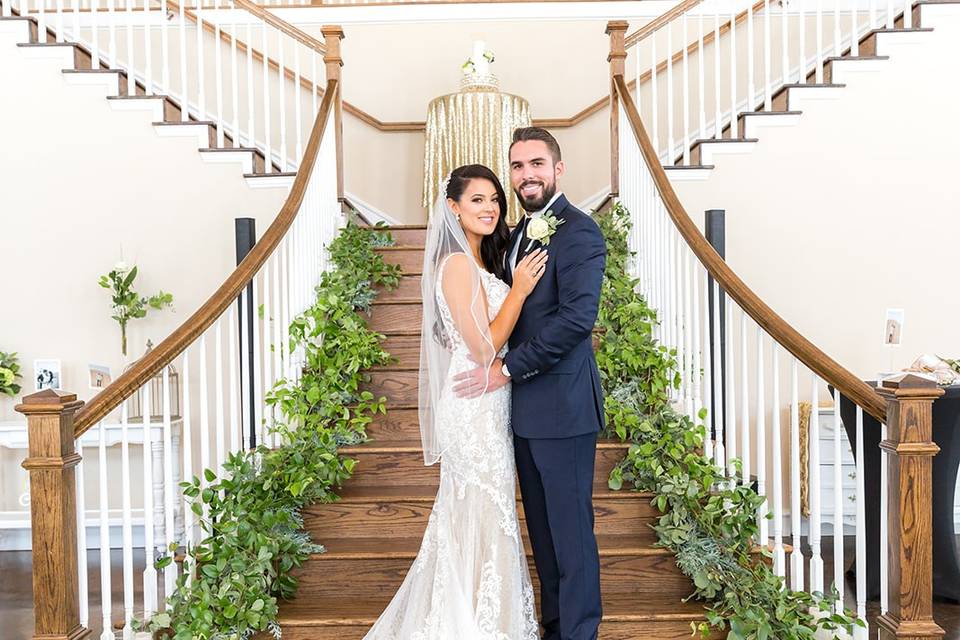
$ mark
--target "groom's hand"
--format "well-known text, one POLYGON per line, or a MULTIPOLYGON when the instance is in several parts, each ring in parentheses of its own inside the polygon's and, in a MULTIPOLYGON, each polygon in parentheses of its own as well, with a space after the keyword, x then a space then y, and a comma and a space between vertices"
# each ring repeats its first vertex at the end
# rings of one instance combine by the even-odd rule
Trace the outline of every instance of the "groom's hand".
POLYGON ((501 370, 502 359, 496 358, 488 369, 480 367, 456 375, 453 380, 457 383, 452 389, 459 398, 471 399, 479 397, 485 393, 490 393, 504 386, 510 381, 509 377, 503 375, 501 370))

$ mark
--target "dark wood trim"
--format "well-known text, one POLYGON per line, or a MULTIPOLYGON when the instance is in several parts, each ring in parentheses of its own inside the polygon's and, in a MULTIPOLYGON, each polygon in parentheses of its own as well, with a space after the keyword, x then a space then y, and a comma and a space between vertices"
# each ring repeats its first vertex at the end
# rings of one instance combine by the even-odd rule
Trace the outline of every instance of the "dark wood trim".
POLYGON ((75 437, 79 437, 153 377, 159 371, 179 355, 216 321, 247 285, 278 246, 296 217, 303 200, 319 150, 326 124, 339 92, 337 80, 329 80, 323 100, 318 111, 302 161, 292 188, 283 206, 271 225, 247 256, 203 305, 186 321, 149 353, 118 377, 78 412, 74 432, 75 437))
POLYGON ((733 300, 776 341, 824 380, 837 388, 845 395, 882 423, 886 423, 887 407, 876 391, 813 344, 789 324, 756 295, 715 251, 686 212, 660 162, 645 129, 623 76, 614 78, 620 101, 667 211, 684 240, 710 274, 733 300))
POLYGON ((74 416, 83 405, 74 394, 48 389, 24 397, 15 410, 27 417, 28 431, 28 456, 21 466, 29 472, 32 547, 33 551, 33 588, 35 623, 33 638, 37 640, 82 640, 91 636, 91 631, 80 624, 77 540, 76 467, 82 457, 77 453, 74 432, 74 416))
POLYGON ((933 381, 908 373, 883 381, 879 393, 887 403, 888 435, 879 445, 888 458, 888 493, 890 497, 887 514, 889 550, 888 611, 877 619, 880 640, 910 637, 915 639, 943 637, 944 631, 932 618, 933 574, 932 543, 932 461, 940 449, 932 440, 932 402, 945 393, 933 381))

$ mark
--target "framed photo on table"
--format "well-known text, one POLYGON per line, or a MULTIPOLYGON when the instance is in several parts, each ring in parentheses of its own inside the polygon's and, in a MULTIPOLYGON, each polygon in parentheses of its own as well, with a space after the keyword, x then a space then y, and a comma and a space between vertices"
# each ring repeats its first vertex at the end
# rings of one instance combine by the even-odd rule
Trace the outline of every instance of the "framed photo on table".
POLYGON ((39 391, 50 388, 55 389, 61 389, 63 384, 61 362, 59 359, 36 359, 34 362, 34 372, 35 390, 39 391))

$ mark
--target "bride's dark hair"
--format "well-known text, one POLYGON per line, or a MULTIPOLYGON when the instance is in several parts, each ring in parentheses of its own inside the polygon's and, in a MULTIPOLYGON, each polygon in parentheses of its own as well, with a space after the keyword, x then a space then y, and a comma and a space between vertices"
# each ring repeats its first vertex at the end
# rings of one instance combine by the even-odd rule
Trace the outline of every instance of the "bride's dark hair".
POLYGON ((478 164, 460 166, 451 173, 445 196, 458 202, 472 179, 484 179, 490 181, 496 190, 500 212, 497 224, 493 232, 482 239, 480 249, 481 259, 486 270, 494 274, 503 281, 505 277, 504 256, 506 252, 510 233, 506 220, 508 205, 507 196, 496 174, 486 166, 478 164))

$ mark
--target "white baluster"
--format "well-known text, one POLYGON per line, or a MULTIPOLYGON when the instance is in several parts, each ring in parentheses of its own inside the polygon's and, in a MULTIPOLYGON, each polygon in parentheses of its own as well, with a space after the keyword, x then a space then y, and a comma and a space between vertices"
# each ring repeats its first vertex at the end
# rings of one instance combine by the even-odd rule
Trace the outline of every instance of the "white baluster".
POLYGON ((698 129, 697 138, 702 138, 706 137, 706 106, 705 83, 705 73, 706 55, 704 41, 703 3, 697 7, 698 25, 697 29, 698 35, 698 112, 698 129))
POLYGON ((854 57, 859 56, 859 21, 856 2, 850 2, 851 24, 851 44, 850 55, 854 57))
MULTIPOLYGON (((865 492, 864 482, 865 474, 863 420, 863 412, 861 407, 856 406, 856 544, 856 600, 857 616, 866 622, 866 604, 867 588, 866 577, 867 571, 866 536, 865 492)), ((860 632, 855 629, 855 639, 859 636, 866 638, 866 631, 860 632)))
POLYGON ((299 43, 293 42, 294 70, 294 89, 295 111, 295 157, 294 162, 286 169, 296 171, 301 162, 303 151, 302 103, 302 89, 301 85, 302 81, 300 62, 300 47, 299 43))
MULTIPOLYGON (((164 494, 164 516, 165 544, 168 554, 171 545, 177 541, 176 532, 175 511, 177 503, 176 486, 174 482, 174 453, 172 427, 171 404, 169 373, 169 367, 164 367, 162 372, 163 416, 163 472, 164 494)), ((163 569, 164 585, 164 594, 167 598, 173 594, 176 586, 177 574, 176 564, 171 563, 163 569)))
POLYGON ((817 0, 816 11, 816 50, 815 54, 816 62, 816 68, 815 83, 822 84, 824 79, 823 66, 823 55, 824 51, 823 38, 823 0, 817 0))
POLYGON ((811 411, 808 436, 809 474, 809 509, 810 513, 808 538, 811 548, 810 573, 810 591, 824 593, 824 566, 821 553, 821 503, 819 399, 820 378, 814 373, 812 377, 811 400, 811 411))
POLYGON ((237 333, 236 303, 230 306, 228 321, 229 330, 228 335, 229 372, 230 440, 229 450, 231 454, 239 452, 242 444, 241 423, 242 423, 238 392, 237 350, 238 346, 237 333))
POLYGON ((285 50, 283 34, 278 31, 278 85, 279 107, 279 133, 280 139, 278 168, 280 172, 285 171, 288 164, 289 155, 287 148, 287 118, 286 97, 287 93, 286 84, 285 50))
POLYGON ((205 70, 205 50, 203 20, 203 0, 198 0, 195 13, 196 43, 198 99, 197 106, 197 120, 207 120, 206 101, 205 70))
POLYGON ((248 287, 244 287, 241 291, 240 300, 240 380, 241 423, 240 430, 241 449, 246 450, 253 446, 249 439, 249 429, 250 421, 253 411, 251 388, 252 364, 250 357, 251 346, 249 337, 250 327, 247 310, 250 298, 247 291, 248 287))
POLYGON ((909 0, 904 0, 903 7, 903 28, 909 29, 913 27, 912 20, 913 22, 912 11, 913 3, 909 0))
POLYGON ((239 90, 239 68, 237 38, 238 28, 237 19, 238 11, 234 5, 231 12, 230 53, 231 62, 230 66, 231 76, 231 80, 232 146, 240 148, 241 144, 239 118, 240 107, 239 90))
POLYGON ((781 424, 780 383, 779 344, 772 339, 772 439, 773 483, 772 494, 774 510, 774 518, 773 522, 774 534, 773 569, 778 576, 785 576, 786 567, 785 552, 783 545, 783 521, 784 517, 783 508, 782 464, 781 424))
POLYGON ((729 137, 734 138, 738 136, 736 131, 738 110, 737 93, 737 74, 738 70, 737 57, 736 34, 736 23, 737 11, 735 3, 731 3, 730 20, 730 27, 728 32, 730 55, 730 70, 729 74, 730 78, 730 130, 729 137))
MULTIPOLYGON (((182 385, 183 397, 183 406, 182 410, 183 420, 181 441, 183 448, 183 465, 182 480, 191 482, 195 475, 193 466, 192 445, 193 447, 191 392, 189 357, 189 346, 183 353, 182 385)), ((194 513, 186 502, 183 506, 184 534, 184 547, 192 547, 194 540, 194 513)), ((188 582, 192 579, 188 573, 188 582)))
MULTIPOLYGON (((893 4, 893 0, 886 0, 886 22, 885 27, 888 29, 893 29, 895 24, 894 15, 893 4)), ((907 4, 912 4, 908 2, 907 4)))
POLYGON ((684 293, 683 300, 683 314, 685 319, 682 327, 683 343, 683 357, 680 361, 682 373, 684 412, 692 421, 695 416, 694 399, 694 388, 697 383, 691 362, 693 357, 692 353, 696 319, 692 315, 692 299, 694 295, 691 262, 691 253, 687 245, 681 240, 682 277, 684 293))
POLYGON ((693 386, 693 407, 689 412, 691 421, 697 422, 697 415, 703 407, 703 395, 701 391, 703 383, 703 378, 700 367, 700 324, 702 320, 700 313, 700 289, 698 285, 696 268, 699 263, 691 251, 687 258, 690 263, 690 291, 692 311, 691 315, 692 321, 690 329, 692 344, 693 367, 690 373, 690 381, 693 386))
MULTIPOLYGON (((650 65, 651 103, 651 137, 654 149, 659 159, 660 156, 658 115, 659 111, 657 72, 658 62, 656 44, 656 39, 657 35, 655 31, 650 37, 651 56, 650 65)), ((637 87, 638 95, 640 86, 638 81, 637 87)))
MULTIPOLYGON (((767 546, 769 542, 768 523, 769 504, 766 499, 766 453, 765 412, 765 397, 764 378, 765 374, 764 359, 764 333, 758 324, 756 328, 757 341, 756 380, 756 404, 757 478, 757 494, 765 500, 758 509, 759 531, 759 537, 762 545, 767 546)), ((773 455, 778 455, 778 451, 773 455)))
MULTIPOLYGON (((95 70, 100 68, 99 26, 99 0, 90 0, 90 17, 91 39, 91 47, 90 51, 91 59, 91 69, 95 70)), ((38 27, 38 38, 41 43, 46 41, 45 30, 38 27)))
MULTIPOLYGON (((134 14, 134 0, 125 0, 126 36, 126 50, 127 62, 126 77, 127 95, 135 95, 135 77, 136 61, 134 41, 134 25, 135 21, 134 14)), ((81 0, 74 0, 78 6, 81 0)))
POLYGON ((45 0, 37 0, 37 24, 38 42, 45 43, 48 37, 46 21, 45 0))
POLYGON ((168 22, 167 15, 168 11, 167 6, 167 0, 160 0, 160 24, 161 46, 161 78, 162 92, 166 94, 171 94, 170 79, 170 60, 169 43, 168 22))
POLYGON ((281 330, 282 330, 280 347, 284 366, 283 373, 286 378, 293 378, 293 367, 291 361, 291 355, 289 351, 289 328, 291 321, 290 243, 285 237, 281 245, 282 282, 281 283, 282 299, 281 330))
POLYGON ((754 107, 756 98, 755 75, 755 60, 754 62, 755 49, 754 16, 753 6, 751 3, 747 10, 747 103, 745 107, 746 111, 752 111, 754 107))
POLYGON ((246 25, 246 38, 247 46, 245 54, 245 59, 247 107, 247 146, 251 148, 256 148, 255 133, 255 112, 253 58, 252 52, 253 48, 253 34, 251 21, 248 19, 246 25))
MULTIPOLYGON (((270 389, 274 387, 279 379, 283 377, 282 346, 282 335, 281 326, 282 322, 280 288, 280 255, 276 253, 271 257, 272 267, 272 290, 273 296, 271 325, 273 330, 272 345, 272 353, 273 363, 270 389)), ((275 409, 271 408, 271 420, 275 423, 275 409)))
POLYGON ((666 73, 667 95, 666 107, 667 125, 667 154, 664 162, 668 165, 673 165, 675 149, 674 140, 674 98, 673 63, 672 26, 667 24, 666 30, 666 73))
POLYGON ((144 82, 146 95, 154 95, 153 78, 152 55, 152 26, 150 23, 151 0, 144 0, 143 5, 144 56, 144 82))
MULTIPOLYGON (((72 40, 79 42, 80 40, 80 14, 81 4, 80 0, 73 0, 72 5, 72 24, 73 28, 72 33, 72 40)), ((4 7, 9 7, 13 2, 4 3, 4 7)))
POLYGON ((771 68, 771 21, 769 0, 764 0, 764 5, 763 9, 764 15, 764 42, 763 46, 764 66, 764 110, 768 111, 772 111, 772 91, 771 68))
POLYGON ((799 24, 798 49, 798 83, 802 84, 806 84, 806 60, 805 56, 806 32, 806 16, 804 7, 805 3, 801 0, 797 5, 799 24))
POLYGON ((704 285, 702 294, 703 308, 703 339, 702 343, 703 391, 703 405, 706 411, 705 422, 706 435, 705 440, 705 455, 708 460, 715 460, 712 425, 714 421, 713 400, 714 396, 713 391, 712 372, 714 365, 714 355, 712 349, 710 329, 710 319, 712 315, 712 310, 709 300, 709 293, 711 284, 708 273, 704 269, 703 278, 704 285))
POLYGON ((781 53, 782 57, 781 66, 781 82, 785 83, 789 83, 789 46, 788 25, 789 17, 787 5, 785 3, 781 5, 781 37, 782 41, 781 45, 782 49, 781 53))
MULTIPOLYGON (((215 83, 216 117, 216 124, 215 124, 217 147, 222 148, 225 146, 224 119, 223 97, 224 93, 223 88, 223 75, 222 48, 220 18, 218 14, 219 6, 219 0, 213 0, 213 8, 215 13, 213 47, 214 47, 215 83)), ((203 0, 197 0, 202 3, 203 0)))
POLYGON ((222 316, 214 325, 215 356, 214 354, 215 400, 214 410, 215 414, 215 459, 216 471, 218 475, 222 475, 222 466, 226 459, 225 453, 226 433, 226 409, 224 401, 224 361, 222 347, 222 316))
POLYGON ((2 17, 11 17, 12 13, 11 8, 11 1, 2 2, 2 6, 0 6, 0 11, 2 11, 2 17))
POLYGON ((833 18, 834 18, 834 34, 833 42, 832 57, 837 57, 842 55, 841 42, 840 2, 834 2, 833 18))
POLYGON ((686 11, 682 17, 682 27, 683 31, 682 46, 682 76, 683 90, 682 117, 683 123, 682 154, 683 158, 682 162, 685 166, 690 164, 689 152, 690 140, 690 107, 689 58, 688 47, 686 44, 688 35, 688 15, 686 11))
POLYGON ((272 173, 272 168, 271 112, 270 101, 270 80, 268 46, 268 33, 267 24, 263 22, 262 29, 262 54, 263 58, 262 63, 263 89, 264 133, 264 173, 272 173))
MULTIPOLYGON (((268 260, 264 266, 262 272, 263 299, 262 304, 263 312, 257 330, 262 332, 261 345, 262 350, 263 382, 262 387, 264 396, 272 388, 274 379, 272 368, 271 346, 272 340, 271 325, 273 321, 272 314, 271 277, 272 263, 268 260)), ((269 436, 269 432, 272 425, 272 420, 268 420, 269 424, 264 427, 264 443, 273 446, 272 440, 269 436)), ((264 405, 263 410, 265 419, 272 418, 272 412, 264 405)))
POLYGON ((790 443, 791 499, 791 535, 792 539, 790 587, 797 592, 804 590, 804 563, 801 547, 801 514, 800 487, 800 440, 799 417, 798 366, 797 359, 791 355, 791 393, 790 416, 791 439, 790 443))
POLYGON ((720 470, 726 471, 725 439, 726 435, 726 417, 723 410, 724 399, 723 386, 724 371, 722 353, 721 349, 722 345, 723 332, 721 328, 720 291, 718 283, 714 280, 712 284, 713 297, 712 308, 712 316, 714 320, 714 331, 712 347, 712 364, 713 370, 712 374, 716 441, 714 455, 716 465, 720 470))
MULTIPOLYGON (((178 4, 178 12, 177 16, 178 24, 179 56, 179 77, 180 103, 181 107, 180 112, 181 121, 186 123, 189 119, 189 79, 187 73, 187 28, 185 10, 185 2, 182 0, 178 4)), ((198 113, 198 121, 203 119, 198 113)))
POLYGON ((144 617, 148 618, 156 612, 158 599, 157 590, 157 573, 154 564, 155 559, 154 514, 154 488, 152 426, 152 408, 151 385, 148 383, 141 388, 142 398, 143 458, 143 498, 145 568, 143 574, 144 617))
POLYGON ((726 445, 725 454, 727 462, 727 475, 730 479, 730 487, 736 486, 736 473, 734 461, 737 457, 736 387, 736 378, 734 353, 733 302, 728 300, 724 308, 725 322, 724 366, 725 400, 726 409, 724 419, 724 429, 726 437, 726 445))
MULTIPOLYGON (((64 6, 63 5, 63 0, 56 0, 55 5, 55 41, 60 43, 64 42, 63 13, 64 6)), ((5 12, 9 11, 8 7, 9 1, 3 3, 4 10, 5 12)))
POLYGON ((843 451, 842 442, 843 424, 841 420, 840 407, 841 397, 839 389, 834 388, 833 422, 833 477, 834 481, 833 494, 833 539, 834 573, 833 587, 837 591, 838 599, 834 609, 838 613, 842 613, 843 609, 845 582, 844 574, 845 570, 844 553, 844 509, 843 486, 842 457, 843 451))
POLYGON ((713 42, 714 56, 714 104, 715 108, 714 137, 719 140, 722 136, 722 128, 721 107, 720 84, 721 72, 720 53, 721 38, 720 29, 720 5, 719 0, 715 0, 714 5, 714 38, 713 42))
POLYGON ((101 640, 114 640, 111 617, 112 603, 110 541, 108 481, 105 428, 102 421, 98 424, 99 440, 98 450, 99 482, 99 513, 101 598, 102 629, 101 640))
MULTIPOLYGON (((209 413, 206 332, 200 336, 199 345, 199 381, 200 455, 200 480, 202 489, 210 485, 206 478, 206 470, 211 469, 210 450, 210 436, 209 413)), ((209 506, 204 503, 202 517, 205 521, 209 516, 209 506)))
POLYGON ((134 615, 134 577, 133 554, 132 511, 130 486, 131 482, 130 467, 128 405, 126 399, 121 405, 121 475, 122 521, 122 550, 123 572, 124 608, 124 625, 122 633, 123 640, 131 640, 133 636, 132 622, 134 615))
POLYGON ((747 486, 752 485, 751 471, 750 426, 749 401, 749 382, 747 340, 747 315, 741 309, 740 318, 741 374, 740 378, 741 402, 740 408, 741 414, 741 438, 740 447, 742 451, 741 455, 742 471, 742 483, 747 486))
POLYGON ((259 312, 258 299, 258 284, 255 277, 252 292, 252 304, 254 316, 252 333, 253 337, 253 390, 253 409, 255 432, 257 436, 256 445, 266 444, 263 437, 262 392, 261 374, 260 331, 260 323, 256 320, 259 312))

